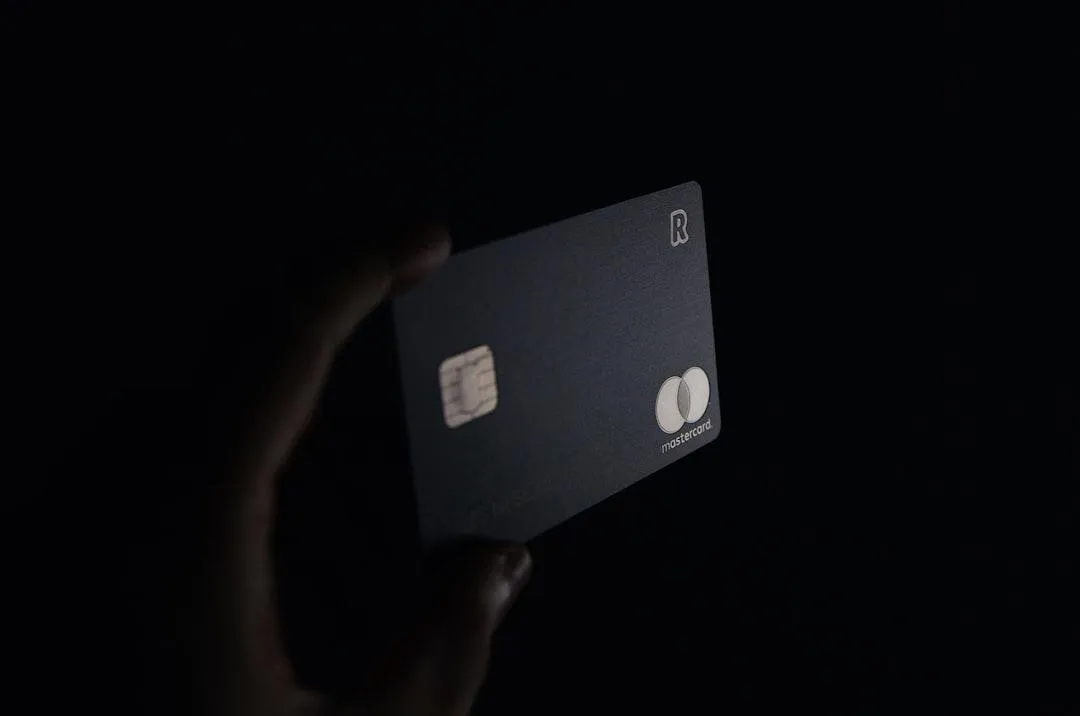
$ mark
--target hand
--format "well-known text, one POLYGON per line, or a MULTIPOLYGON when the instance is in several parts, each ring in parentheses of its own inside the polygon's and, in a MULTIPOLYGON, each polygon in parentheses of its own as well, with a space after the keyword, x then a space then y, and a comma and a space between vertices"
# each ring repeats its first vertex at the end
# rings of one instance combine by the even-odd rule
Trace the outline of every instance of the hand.
POLYGON ((276 716, 419 715, 460 716, 468 713, 486 672, 492 633, 530 575, 531 560, 523 545, 493 545, 474 548, 413 636, 388 661, 376 679, 361 681, 366 689, 356 703, 337 704, 298 685, 282 644, 275 599, 269 540, 275 512, 276 478, 313 413, 337 352, 357 324, 389 294, 406 288, 440 266, 449 254, 449 239, 441 228, 419 232, 396 251, 373 250, 330 291, 315 316, 296 337, 287 364, 267 393, 230 470, 210 523, 210 567, 198 585, 195 632, 198 639, 196 678, 197 713, 276 716))

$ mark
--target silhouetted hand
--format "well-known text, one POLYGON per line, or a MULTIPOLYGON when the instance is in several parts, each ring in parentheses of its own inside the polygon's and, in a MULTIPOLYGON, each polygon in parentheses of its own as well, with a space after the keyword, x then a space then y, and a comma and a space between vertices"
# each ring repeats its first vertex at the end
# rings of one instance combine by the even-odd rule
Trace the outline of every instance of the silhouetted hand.
POLYGON ((198 713, 265 716, 322 715, 467 715, 486 673, 491 635, 531 573, 531 560, 523 545, 477 546, 459 566, 457 575, 411 636, 403 635, 402 643, 377 676, 356 675, 365 690, 354 704, 338 704, 299 686, 282 645, 269 543, 275 513, 276 479, 314 410, 336 354, 356 325, 390 293, 402 290, 438 268, 449 254, 449 239, 442 229, 427 229, 394 251, 371 251, 329 294, 295 340, 285 367, 268 390, 231 468, 223 492, 216 500, 212 519, 211 566, 198 586, 196 617, 198 713))

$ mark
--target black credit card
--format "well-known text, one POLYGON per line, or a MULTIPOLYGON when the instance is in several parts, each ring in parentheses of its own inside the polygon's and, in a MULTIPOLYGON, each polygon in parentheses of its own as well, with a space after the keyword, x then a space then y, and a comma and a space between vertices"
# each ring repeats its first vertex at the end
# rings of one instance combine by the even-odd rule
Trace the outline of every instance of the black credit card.
POLYGON ((694 181, 520 234, 452 257, 438 274, 393 302, 420 527, 425 543, 466 536, 528 540, 712 441, 721 430, 716 391, 716 364, 701 189, 694 181))

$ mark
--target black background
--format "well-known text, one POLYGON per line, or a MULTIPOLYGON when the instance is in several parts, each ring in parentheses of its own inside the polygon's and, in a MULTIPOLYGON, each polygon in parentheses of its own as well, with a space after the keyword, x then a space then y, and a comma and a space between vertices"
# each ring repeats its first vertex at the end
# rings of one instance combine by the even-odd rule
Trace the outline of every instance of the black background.
MULTIPOLYGON (((945 138, 937 145, 903 86, 912 53, 882 57, 879 24, 855 37, 833 31, 830 18, 732 10, 716 25, 685 16, 593 25, 538 17, 405 19, 374 14, 296 17, 294 11, 109 13, 39 20, 10 46, 13 190, 8 194, 9 417, 20 429, 11 442, 5 502, 10 644, 21 668, 13 684, 44 708, 61 699, 152 702, 159 713, 175 702, 167 624, 182 588, 198 500, 249 399, 280 354, 298 305, 364 241, 387 237, 400 222, 440 216, 462 248, 692 179, 702 182, 706 203, 724 429, 721 439, 535 541, 535 579, 497 636, 492 672, 476 713, 583 713, 641 707, 671 713, 882 708, 947 690, 946 708, 1010 694, 1033 706, 1064 706, 1063 679, 1075 662, 1076 619, 1066 615, 1075 576, 1076 403, 1066 307, 1072 304, 1071 270, 1048 255, 1026 264, 1013 252, 992 265, 990 281, 1010 295, 991 311, 987 413, 993 441, 976 455, 975 269, 994 245, 1045 232, 1040 212, 1019 234, 991 176, 1002 155, 988 152, 990 98, 979 74, 969 10, 949 5, 946 14, 945 138), (672 49, 673 26, 685 29, 685 43, 672 49)), ((285 476, 277 545, 288 644, 305 682, 345 690, 368 656, 364 648, 408 590, 415 565, 407 515, 374 509, 375 499, 408 500, 404 437, 376 431, 336 396, 358 386, 393 397, 395 364, 388 315, 382 310, 349 343, 312 431, 285 476)), ((1055 101, 1031 110, 1058 117, 1055 101)))

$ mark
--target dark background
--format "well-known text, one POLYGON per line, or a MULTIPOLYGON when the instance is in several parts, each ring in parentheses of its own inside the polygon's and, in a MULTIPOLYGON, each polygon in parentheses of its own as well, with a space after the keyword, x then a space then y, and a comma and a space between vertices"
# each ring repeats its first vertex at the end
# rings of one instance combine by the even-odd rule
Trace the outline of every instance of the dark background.
MULTIPOLYGON (((718 441, 534 541, 535 577, 497 637, 493 666, 477 714, 583 713, 641 707, 666 712, 877 709, 948 692, 934 701, 950 710, 987 698, 1066 712, 1065 675, 1075 672, 1075 553, 1076 397, 1069 337, 1072 271, 1049 255, 1025 263, 1012 253, 993 262, 990 281, 1009 295, 990 312, 988 426, 993 436, 976 459, 975 270, 995 245, 1046 234, 1038 211, 1020 233, 994 175, 1004 162, 994 96, 980 66, 971 11, 955 3, 945 8, 945 141, 931 141, 928 113, 901 80, 925 49, 887 40, 880 22, 855 37, 810 12, 730 10, 717 24, 679 15, 592 26, 535 16, 409 19, 372 14, 297 17, 293 11, 92 14, 36 20, 10 45, 13 189, 8 194, 9 415, 19 428, 10 444, 5 501, 10 648, 21 666, 11 684, 47 711, 56 700, 173 703, 168 622, 184 583, 198 498, 252 395, 279 357, 298 306, 363 241, 390 235, 403 221, 445 218, 459 249, 695 178, 705 193, 724 429, 718 441)), ((407 511, 374 509, 375 499, 408 500, 404 434, 374 431, 363 411, 335 396, 363 389, 397 396, 390 320, 384 310, 360 330, 343 355, 321 414, 285 477, 277 541, 288 642, 304 680, 323 689, 346 689, 414 571, 407 511)), ((1056 95, 1029 111, 1061 117, 1056 95)))

